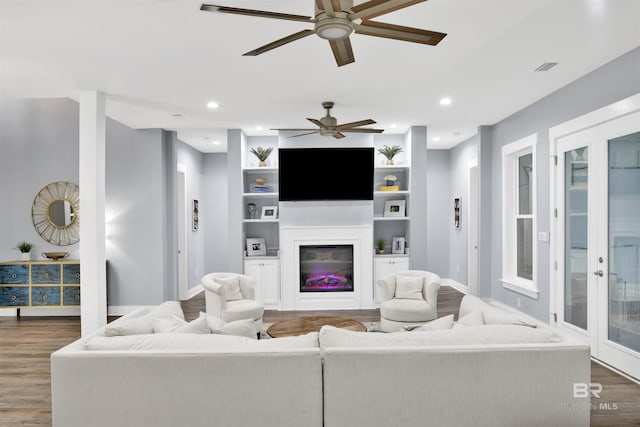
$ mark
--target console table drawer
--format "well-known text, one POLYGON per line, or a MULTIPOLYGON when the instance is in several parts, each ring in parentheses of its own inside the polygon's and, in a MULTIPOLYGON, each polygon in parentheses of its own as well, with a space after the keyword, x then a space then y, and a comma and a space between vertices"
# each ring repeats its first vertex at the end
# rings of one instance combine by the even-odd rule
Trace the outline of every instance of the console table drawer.
POLYGON ((33 264, 31 267, 31 283, 36 284, 59 284, 61 271, 60 270, 60 264, 51 265, 47 264, 33 264))
POLYGON ((80 286, 63 286, 63 306, 80 306, 80 286))
POLYGON ((0 286, 0 306, 25 306, 29 305, 29 287, 22 287, 0 286))
POLYGON ((31 305, 33 306, 60 306, 60 286, 32 286, 31 305))
POLYGON ((13 264, 11 265, 0 265, 0 284, 29 284, 29 264, 13 264))
POLYGON ((80 284, 80 264, 63 264, 63 284, 80 284))

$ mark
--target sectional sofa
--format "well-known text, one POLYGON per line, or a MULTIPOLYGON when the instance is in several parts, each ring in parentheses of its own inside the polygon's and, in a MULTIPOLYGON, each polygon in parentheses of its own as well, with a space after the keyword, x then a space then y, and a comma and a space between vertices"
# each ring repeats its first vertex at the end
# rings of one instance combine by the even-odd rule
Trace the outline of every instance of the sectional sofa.
MULTIPOLYGON (((544 425, 589 426, 590 403, 588 398, 573 397, 574 384, 590 382, 589 348, 541 324, 532 324, 474 297, 464 296, 458 320, 442 318, 418 330, 392 333, 356 332, 325 326, 319 332, 296 337, 256 340, 246 337, 205 333, 151 333, 107 337, 104 328, 53 353, 51 357, 53 422, 55 426, 286 426, 366 427, 413 426, 533 426, 544 425)), ((150 313, 137 311, 108 325, 111 331, 119 324, 150 313)))

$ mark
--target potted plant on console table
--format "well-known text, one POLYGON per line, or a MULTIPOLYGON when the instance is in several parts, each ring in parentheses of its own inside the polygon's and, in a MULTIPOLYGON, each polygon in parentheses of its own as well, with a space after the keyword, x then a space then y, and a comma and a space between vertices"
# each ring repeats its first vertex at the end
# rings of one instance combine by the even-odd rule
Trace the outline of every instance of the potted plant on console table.
POLYGON ((31 255, 31 250, 33 246, 34 245, 28 242, 24 241, 20 243, 15 247, 21 252, 21 261, 30 261, 31 255))

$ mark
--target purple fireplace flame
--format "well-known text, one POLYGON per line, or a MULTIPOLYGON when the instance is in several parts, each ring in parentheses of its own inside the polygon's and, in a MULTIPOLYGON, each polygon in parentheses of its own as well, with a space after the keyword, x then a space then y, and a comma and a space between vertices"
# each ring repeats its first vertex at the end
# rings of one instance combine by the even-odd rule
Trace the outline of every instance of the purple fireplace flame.
POLYGON ((300 292, 353 292, 354 288, 353 283, 353 245, 311 245, 307 246, 300 246, 300 292))

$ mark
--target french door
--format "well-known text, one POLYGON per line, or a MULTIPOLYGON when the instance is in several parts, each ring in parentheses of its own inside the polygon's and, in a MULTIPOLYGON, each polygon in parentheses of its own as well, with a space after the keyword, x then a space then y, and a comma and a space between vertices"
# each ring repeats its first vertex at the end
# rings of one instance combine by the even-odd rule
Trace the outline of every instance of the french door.
POLYGON ((556 186, 557 274, 556 278, 558 327, 590 344, 592 356, 640 380, 640 113, 634 113, 559 139, 556 147, 557 163, 556 186))

